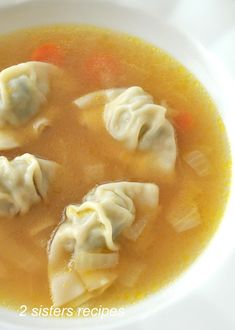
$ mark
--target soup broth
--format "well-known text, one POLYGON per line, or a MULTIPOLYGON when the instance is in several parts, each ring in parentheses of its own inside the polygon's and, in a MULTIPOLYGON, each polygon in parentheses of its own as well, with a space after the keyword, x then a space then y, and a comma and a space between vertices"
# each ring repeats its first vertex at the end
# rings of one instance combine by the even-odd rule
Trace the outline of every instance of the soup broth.
POLYGON ((221 119, 212 101, 204 88, 187 69, 163 51, 134 37, 93 27, 68 25, 36 28, 15 32, 0 38, 0 69, 30 60, 35 49, 44 44, 56 44, 63 53, 61 67, 66 73, 65 78, 56 82, 57 88, 52 89, 48 104, 51 108, 51 125, 36 139, 30 140, 20 148, 0 153, 10 159, 27 152, 43 158, 55 161, 61 165, 60 173, 52 185, 46 202, 35 205, 24 215, 11 218, 0 217, 0 305, 15 309, 23 304, 29 307, 52 304, 49 291, 48 276, 47 244, 54 230, 60 222, 63 210, 68 204, 81 202, 84 195, 97 184, 113 181, 127 181, 152 182, 158 184, 160 191, 160 206, 155 218, 148 223, 139 238, 134 242, 120 238, 120 261, 117 267, 120 279, 101 295, 89 301, 89 306, 121 306, 135 302, 149 294, 160 289, 172 281, 190 265, 205 247, 217 228, 222 216, 229 190, 230 172, 230 157, 226 133, 221 119), (106 130, 102 118, 102 110, 99 106, 93 113, 84 113, 72 103, 77 97, 103 88, 140 86, 154 97, 156 104, 166 104, 168 108, 167 116, 175 127, 178 150, 175 175, 169 180, 155 172, 150 160, 137 151, 129 152, 123 144, 113 139, 106 130), (169 207, 173 205, 178 192, 186 189, 186 197, 196 191, 196 202, 200 213, 201 223, 191 230, 177 232, 167 220, 169 207), (210 164, 209 175, 200 177, 185 161, 183 155, 195 150, 201 150, 206 154, 210 164), (174 122, 175 113, 185 113, 190 113, 190 129, 174 122), (142 269, 136 278, 137 269, 142 269))

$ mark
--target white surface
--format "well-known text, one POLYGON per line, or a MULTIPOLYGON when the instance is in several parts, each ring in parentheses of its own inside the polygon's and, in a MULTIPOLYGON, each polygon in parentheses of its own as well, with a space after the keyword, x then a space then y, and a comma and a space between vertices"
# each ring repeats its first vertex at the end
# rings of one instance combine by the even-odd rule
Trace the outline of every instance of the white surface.
MULTIPOLYGON (((195 330, 235 330, 235 315, 234 311, 235 305, 235 252, 226 259, 222 267, 218 270, 202 285, 193 293, 172 304, 157 314, 128 327, 128 329, 137 329, 141 330, 146 328, 150 329, 169 330, 182 330, 186 329, 195 330)), ((231 0, 164 0, 160 1, 148 0, 116 0, 116 2, 135 6, 141 8, 162 18, 166 21, 171 22, 190 33, 202 42, 204 46, 215 52, 224 62, 235 77, 235 63, 234 59, 235 47, 235 1, 231 0)), ((1 0, 0 4, 19 1, 9 1, 1 0)))
MULTIPOLYGON (((128 3, 134 6, 145 10, 162 18, 166 21, 172 23, 191 34, 207 48, 213 52, 223 61, 227 68, 233 75, 235 78, 235 62, 234 58, 235 52, 235 0, 144 0, 128 0, 128 3)), ((117 2, 126 3, 126 0, 117 0, 117 2)))

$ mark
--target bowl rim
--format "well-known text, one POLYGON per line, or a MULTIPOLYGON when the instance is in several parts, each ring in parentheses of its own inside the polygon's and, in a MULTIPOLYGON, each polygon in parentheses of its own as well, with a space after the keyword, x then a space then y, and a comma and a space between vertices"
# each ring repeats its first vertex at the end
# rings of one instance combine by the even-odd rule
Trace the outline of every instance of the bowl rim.
MULTIPOLYGON (((45 10, 56 3, 63 9, 66 6, 80 6, 86 12, 92 4, 92 11, 97 11, 98 15, 103 15, 102 10, 109 12, 110 10, 115 12, 116 19, 110 25, 103 24, 104 27, 134 35, 162 48, 169 54, 175 58, 194 74, 207 90, 216 104, 225 124, 230 145, 232 161, 232 173, 230 194, 221 224, 207 246, 193 264, 186 269, 176 280, 156 293, 153 293, 135 304, 126 307, 125 317, 121 318, 117 317, 111 317, 103 319, 53 319, 34 318, 32 317, 19 318, 16 312, 0 308, 0 324, 5 328, 13 329, 17 324, 17 328, 58 329, 64 328, 71 329, 80 326, 80 328, 88 329, 92 328, 99 329, 108 329, 119 326, 125 326, 159 312, 174 302, 179 301, 187 294, 193 290, 209 277, 225 260, 235 247, 231 227, 231 217, 235 200, 235 182, 233 173, 235 173, 235 143, 234 134, 235 126, 230 109, 235 107, 235 102, 233 99, 233 90, 235 90, 235 83, 220 61, 187 33, 166 22, 161 21, 158 17, 138 9, 134 8, 129 4, 118 3, 115 1, 93 0, 49 0, 45 1, 35 0, 23 0, 16 4, 11 4, 0 7, 0 17, 5 13, 7 18, 20 10, 37 10, 37 8, 45 10), (140 33, 133 33, 137 27, 140 19, 144 20, 149 23, 147 28, 151 31, 157 26, 160 30, 164 32, 162 37, 158 34, 157 41, 147 39, 140 33), (115 28, 116 21, 123 16, 125 22, 127 12, 130 24, 129 28, 115 28), (172 37, 172 42, 171 49, 165 46, 164 37, 168 30, 172 37), (192 54, 192 62, 186 60, 191 58, 186 56, 183 61, 179 46, 183 48, 185 52, 192 54), (197 284, 191 289, 191 278, 197 278, 197 284), (223 97, 216 94, 219 90, 223 97), (226 235, 226 241, 222 240, 226 235), (205 267, 207 271, 201 271, 205 267)), ((4 23, 5 31, 8 25, 4 23)))

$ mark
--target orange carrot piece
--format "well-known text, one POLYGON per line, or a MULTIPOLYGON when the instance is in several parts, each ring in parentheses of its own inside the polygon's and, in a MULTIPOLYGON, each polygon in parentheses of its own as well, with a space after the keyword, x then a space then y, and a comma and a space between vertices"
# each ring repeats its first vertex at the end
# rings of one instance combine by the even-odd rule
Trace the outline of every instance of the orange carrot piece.
POLYGON ((190 130, 193 126, 193 118, 191 113, 187 112, 183 112, 174 117, 174 121, 175 125, 178 129, 182 131, 186 131, 190 130))
POLYGON ((64 58, 63 54, 59 46, 53 43, 49 43, 38 47, 38 48, 34 50, 31 56, 31 60, 34 61, 38 61, 45 62, 57 65, 59 66, 63 64, 64 58))
POLYGON ((120 73, 120 63, 116 57, 114 55, 105 53, 94 53, 96 54, 92 54, 85 60, 84 65, 85 73, 88 79, 91 80, 95 81, 95 82, 104 80, 113 79, 120 73))

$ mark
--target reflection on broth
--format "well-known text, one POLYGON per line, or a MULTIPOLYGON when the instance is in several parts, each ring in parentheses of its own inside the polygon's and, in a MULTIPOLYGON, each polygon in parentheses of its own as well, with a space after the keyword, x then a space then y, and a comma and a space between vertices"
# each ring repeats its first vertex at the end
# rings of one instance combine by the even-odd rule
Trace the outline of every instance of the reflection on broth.
MULTIPOLYGON (((0 50, 0 69, 30 61, 49 62, 46 66, 55 68, 55 72, 48 77, 49 90, 43 102, 35 101, 35 95, 32 101, 21 99, 17 80, 13 81, 13 93, 6 82, 6 89, 10 94, 9 103, 5 104, 2 89, 0 111, 1 135, 0 187, 0 305, 15 309, 23 304, 29 306, 49 306, 53 303, 58 306, 120 306, 136 302, 150 293, 155 292, 172 281, 191 264, 204 248, 216 229, 222 216, 229 189, 230 173, 230 155, 224 126, 209 96, 197 80, 180 64, 164 52, 133 37, 92 27, 67 25, 38 28, 21 31, 1 37, 0 50), (41 167, 42 177, 38 182, 38 170, 27 176, 29 165, 14 165, 6 176, 3 163, 25 154, 33 154, 41 167), (53 180, 45 180, 44 159, 60 165, 53 180), (23 110, 32 109, 32 113, 18 125, 5 115, 14 110, 18 116, 23 110), (37 196, 24 211, 16 207, 10 212, 9 200, 15 206, 30 197, 32 186, 37 196), (47 182, 46 198, 42 198, 41 187, 47 182)), ((24 73, 24 84, 31 86, 24 73)), ((22 158, 26 161, 34 156, 27 155, 22 158)))

